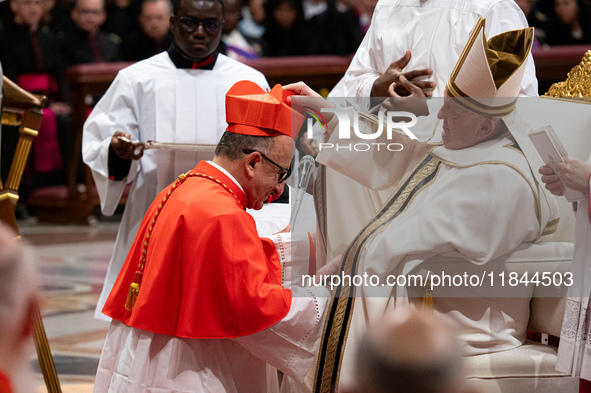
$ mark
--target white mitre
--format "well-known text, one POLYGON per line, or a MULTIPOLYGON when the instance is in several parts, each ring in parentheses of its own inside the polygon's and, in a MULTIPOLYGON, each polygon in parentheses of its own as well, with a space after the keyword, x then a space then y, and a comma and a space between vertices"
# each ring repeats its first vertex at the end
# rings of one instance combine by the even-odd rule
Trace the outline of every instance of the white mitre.
POLYGON ((485 17, 480 17, 446 85, 446 92, 448 96, 457 98, 456 102, 477 113, 494 116, 503 116, 511 113, 515 106, 526 67, 527 59, 532 47, 534 35, 533 28, 527 28, 505 32, 495 36, 487 41, 484 31, 485 25, 485 17))
MULTIPOLYGON (((515 109, 528 58, 534 39, 533 28, 528 28, 504 32, 487 40, 484 32, 485 18, 481 17, 476 24, 462 53, 452 72, 445 89, 446 94, 459 104, 472 111, 485 116, 498 116, 502 118, 512 136, 519 145, 529 164, 541 202, 539 208, 539 216, 541 227, 539 240, 547 240, 557 227, 559 212, 557 201, 543 186, 538 169, 544 163, 526 133, 532 130, 515 109)), ((435 152, 439 153, 447 149, 436 148, 435 152)), ((442 156, 455 153, 453 151, 447 151, 442 156)))

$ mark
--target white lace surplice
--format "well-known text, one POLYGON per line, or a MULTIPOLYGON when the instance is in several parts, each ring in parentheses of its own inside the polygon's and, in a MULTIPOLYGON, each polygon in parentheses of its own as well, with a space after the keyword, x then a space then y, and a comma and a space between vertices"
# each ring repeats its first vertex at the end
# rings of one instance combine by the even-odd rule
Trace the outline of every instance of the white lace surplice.
MULTIPOLYGON (((576 214, 576 235, 572 269, 575 283, 569 290, 561 333, 556 369, 591 381, 591 311, 589 301, 591 294, 591 225, 588 214, 587 201, 580 201, 576 214)), ((588 162, 591 163, 591 156, 588 162)))

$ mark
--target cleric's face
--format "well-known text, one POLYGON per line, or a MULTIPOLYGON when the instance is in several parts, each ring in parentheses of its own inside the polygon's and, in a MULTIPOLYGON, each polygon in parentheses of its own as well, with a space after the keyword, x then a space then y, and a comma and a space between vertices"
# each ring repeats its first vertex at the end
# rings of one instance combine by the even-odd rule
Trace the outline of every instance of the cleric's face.
POLYGON ((449 97, 445 93, 444 104, 438 113, 437 117, 443 121, 443 131, 442 138, 444 147, 454 150, 466 148, 475 145, 481 141, 478 132, 483 124, 484 117, 471 111, 457 103, 454 98, 449 97))
POLYGON ((153 1, 149 2, 143 2, 142 11, 138 18, 143 31, 150 38, 155 41, 159 42, 167 37, 170 26, 170 17, 171 15, 167 1, 153 1))
POLYGON ((12 10, 15 15, 15 22, 20 25, 29 26, 35 26, 35 28, 43 16, 44 10, 43 1, 39 0, 11 0, 10 5, 12 10))
POLYGON ((285 135, 273 137, 274 142, 273 146, 266 158, 261 155, 257 156, 257 160, 253 165, 253 180, 250 184, 247 191, 249 202, 249 208, 260 210, 271 195, 275 195, 280 196, 284 190, 284 181, 280 181, 286 169, 290 167, 291 161, 295 147, 293 140, 289 137, 285 135), (268 160, 271 159, 273 163, 268 160))
POLYGON ((90 33, 94 33, 99 30, 101 25, 106 21, 107 14, 104 7, 104 0, 78 0, 75 7, 71 10, 71 18, 80 30, 90 33))
POLYGON ((182 0, 177 15, 173 15, 170 19, 170 28, 175 37, 175 42, 177 46, 183 54, 192 60, 199 61, 204 59, 214 52, 218 45, 221 38, 223 21, 223 15, 222 6, 218 1, 212 0, 182 0))

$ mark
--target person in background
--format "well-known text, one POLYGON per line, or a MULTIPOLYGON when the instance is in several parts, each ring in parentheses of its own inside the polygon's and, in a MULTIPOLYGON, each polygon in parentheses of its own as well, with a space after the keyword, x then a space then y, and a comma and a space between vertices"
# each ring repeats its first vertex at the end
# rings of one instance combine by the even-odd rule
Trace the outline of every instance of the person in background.
MULTIPOLYGON (((44 0, 11 0, 10 5, 14 16, 0 36, 0 58, 4 67, 4 75, 29 92, 46 96, 48 100, 48 106, 43 109, 43 118, 38 137, 34 141, 32 154, 33 158, 32 173, 23 184, 22 200, 18 209, 19 217, 28 215, 25 204, 30 189, 64 183, 64 163, 69 154, 69 144, 71 140, 70 116, 70 108, 67 103, 66 86, 63 77, 65 65, 60 52, 57 38, 53 31, 40 23, 46 10, 44 0)), ((11 133, 17 137, 17 133, 11 133)))
POLYGON ((138 23, 138 16, 141 10, 142 0, 105 0, 105 8, 107 15, 105 22, 102 26, 102 30, 116 35, 122 38, 138 30, 140 27, 138 23))
POLYGON ((538 0, 515 0, 518 6, 520 7, 527 19, 528 25, 535 28, 535 34, 534 49, 535 49, 546 43, 546 37, 550 22, 550 20, 547 15, 540 11, 539 7, 537 6, 538 0))
POLYGON ((140 29, 124 37, 122 43, 122 49, 123 59, 127 61, 137 61, 145 59, 168 49, 174 40, 174 36, 170 30, 170 18, 172 15, 172 3, 168 0, 143 0, 141 12, 138 17, 140 29))
POLYGON ((121 40, 119 36, 102 31, 101 28, 107 17, 104 0, 75 0, 70 15, 73 22, 74 26, 59 36, 62 50, 67 67, 70 66, 85 63, 113 62, 121 61, 120 44, 121 40))
POLYGON ((381 322, 370 327, 361 339, 357 347, 354 372, 355 386, 342 393, 388 393, 394 390, 406 393, 468 393, 470 390, 464 377, 462 350, 451 324, 442 318, 434 316, 432 312, 424 310, 415 310, 411 311, 406 309, 386 313, 381 322))
POLYGON ((589 250, 591 246, 591 201, 590 197, 591 177, 591 155, 586 163, 566 156, 563 163, 557 163, 554 170, 547 166, 541 167, 539 171, 542 175, 542 181, 546 184, 546 188, 555 195, 560 196, 564 195, 565 187, 582 192, 585 196, 585 200, 574 202, 573 206, 576 216, 576 227, 572 269, 575 282, 568 290, 566 306, 556 364, 556 370, 580 377, 580 393, 591 393, 591 345, 589 341, 591 330, 588 322, 591 317, 591 309, 589 303, 589 298, 591 294, 591 254, 589 250))
POLYGON ((242 9, 242 19, 239 23, 238 28, 243 35, 257 39, 259 39, 263 36, 265 29, 263 25, 265 18, 265 11, 264 6, 265 0, 246 0, 246 5, 242 9))
POLYGON ((580 0, 553 0, 553 18, 552 23, 547 33, 547 43, 550 45, 578 45, 591 43, 591 12, 587 4, 580 0))
POLYGON ((375 8, 377 4, 377 0, 356 0, 352 1, 341 1, 346 7, 354 9, 359 21, 359 25, 364 35, 368 31, 372 16, 375 8))
POLYGON ((303 2, 304 8, 305 20, 317 29, 326 41, 326 47, 322 54, 343 56, 355 53, 364 36, 364 32, 361 28, 358 17, 352 7, 348 7, 346 3, 339 0, 306 0, 303 2))
POLYGON ((34 379, 30 364, 30 359, 33 354, 34 349, 32 336, 34 320, 34 310, 36 306, 37 280, 31 252, 21 241, 16 238, 16 234, 0 222, 0 277, 0 393, 27 393, 35 390, 31 383, 34 379))
POLYGON ((218 51, 226 55, 231 58, 241 61, 258 58, 262 56, 263 50, 260 40, 246 36, 238 29, 239 22, 242 20, 242 0, 224 0, 225 8, 223 32, 218 51))
POLYGON ((267 51, 264 55, 270 57, 289 56, 318 55, 324 53, 327 49, 327 43, 321 33, 316 27, 305 21, 302 2, 298 0, 266 0, 264 5, 265 9, 265 32, 262 38, 267 51))
POLYGON ((70 16, 70 12, 72 7, 72 0, 43 0, 44 6, 44 14, 41 21, 42 26, 46 26, 58 36, 72 27, 73 23, 70 16))

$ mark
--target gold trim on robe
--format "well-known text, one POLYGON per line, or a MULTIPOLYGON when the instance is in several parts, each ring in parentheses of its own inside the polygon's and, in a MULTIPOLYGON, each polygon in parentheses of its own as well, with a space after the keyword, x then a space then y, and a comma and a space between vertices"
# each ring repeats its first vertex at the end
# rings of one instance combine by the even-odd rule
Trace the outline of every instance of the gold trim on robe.
MULTIPOLYGON (((320 345, 314 389, 314 393, 328 393, 337 391, 340 371, 350 324, 353 313, 354 297, 354 289, 347 285, 340 285, 337 289, 330 305, 320 345)), ((344 254, 341 269, 344 274, 353 276, 356 272, 361 253, 365 244, 390 224, 397 217, 407 209, 417 195, 429 186, 437 176, 442 162, 429 154, 417 167, 401 187, 356 237, 349 246, 344 254)))

